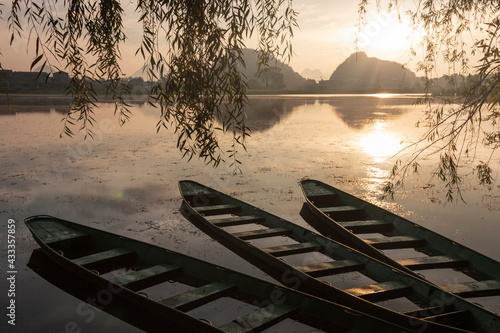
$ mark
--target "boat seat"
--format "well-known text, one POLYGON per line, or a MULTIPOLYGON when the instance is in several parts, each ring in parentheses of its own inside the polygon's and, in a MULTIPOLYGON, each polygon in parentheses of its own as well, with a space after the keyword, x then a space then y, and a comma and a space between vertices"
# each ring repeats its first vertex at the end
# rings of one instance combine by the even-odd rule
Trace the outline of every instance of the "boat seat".
POLYGON ((379 283, 352 288, 346 289, 344 291, 352 295, 357 296, 370 301, 376 302, 385 300, 392 299, 404 296, 411 291, 411 287, 403 282, 397 281, 387 281, 379 283))
POLYGON ((233 321, 218 328, 225 332, 235 333, 246 332, 259 332, 287 318, 299 309, 297 308, 282 304, 272 304, 264 308, 260 308, 254 312, 233 321))
POLYGON ((352 206, 332 206, 328 207, 323 207, 319 208, 322 212, 327 213, 334 213, 345 212, 362 211, 362 209, 352 206))
POLYGON ((320 192, 316 191, 316 193, 309 193, 308 192, 307 197, 311 202, 316 203, 316 201, 332 201, 334 200, 339 196, 336 194, 325 190, 320 192))
POLYGON ((465 260, 454 258, 450 256, 430 256, 428 257, 419 257, 415 258, 399 259, 395 261, 400 264, 410 269, 415 270, 421 270, 443 268, 456 268, 468 266, 468 262, 465 260))
POLYGON ((337 200, 338 196, 337 194, 327 191, 321 191, 320 193, 310 194, 307 195, 307 197, 311 203, 312 203, 317 207, 322 207, 331 206, 337 200))
POLYGON ((119 248, 113 249, 88 255, 74 259, 71 261, 88 269, 104 268, 103 267, 107 266, 111 269, 115 267, 121 263, 128 261, 133 257, 134 253, 135 252, 127 249, 119 248))
POLYGON ((303 253, 312 252, 317 250, 321 247, 318 243, 312 242, 305 242, 303 243, 291 244, 260 249, 263 251, 274 256, 284 256, 303 253))
POLYGON ((500 281, 496 280, 486 280, 484 281, 477 281, 462 283, 443 285, 439 287, 443 289, 458 296, 466 298, 487 296, 491 296, 500 295, 500 281))
POLYGON ((363 264, 355 260, 347 259, 348 260, 343 260, 310 264, 312 265, 296 266, 295 268, 311 276, 315 277, 319 277, 328 275, 337 274, 354 271, 360 270, 363 266, 363 264))
POLYGON ((319 208, 321 211, 336 220, 349 221, 362 219, 364 214, 363 209, 357 207, 351 206, 333 206, 331 207, 323 207, 319 208))
POLYGON ((260 216, 246 215, 248 216, 237 216, 225 218, 215 219, 210 220, 211 223, 219 227, 224 227, 240 225, 248 224, 253 223, 257 223, 265 221, 265 218, 260 216))
POLYGON ((160 303, 170 307, 175 308, 181 311, 189 311, 202 305, 208 303, 221 297, 229 294, 238 288, 234 285, 221 282, 214 282, 195 289, 160 301, 160 303))
POLYGON ((411 248, 416 248, 420 247, 425 246, 426 242, 425 240, 417 237, 411 236, 399 236, 387 237, 383 237, 366 239, 363 239, 364 241, 378 249, 388 249, 411 248))
POLYGON ((217 205, 203 206, 193 207, 193 209, 197 211, 197 212, 206 216, 212 215, 216 215, 229 214, 240 212, 241 208, 242 207, 233 205, 228 204, 224 204, 222 205, 217 205))
POLYGON ((271 237, 289 234, 293 231, 287 228, 268 228, 266 229, 261 229, 249 231, 245 231, 231 234, 234 236, 241 239, 246 240, 256 239, 260 238, 271 237))
POLYGON ((161 264, 137 271, 132 272, 109 280, 114 283, 133 290, 137 290, 144 289, 157 284, 164 282, 181 273, 182 268, 178 266, 165 264, 161 264))
POLYGON ((359 233, 382 233, 387 232, 392 230, 393 226, 391 222, 380 220, 362 220, 358 221, 349 221, 337 222, 343 227, 350 230, 354 233, 358 234, 359 233))

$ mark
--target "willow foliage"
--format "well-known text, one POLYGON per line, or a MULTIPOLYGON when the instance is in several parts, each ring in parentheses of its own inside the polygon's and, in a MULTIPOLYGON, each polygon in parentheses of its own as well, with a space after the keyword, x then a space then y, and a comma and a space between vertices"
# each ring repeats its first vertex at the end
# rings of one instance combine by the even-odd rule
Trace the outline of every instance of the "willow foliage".
MULTIPOLYGON (((500 167, 494 157, 500 145, 500 56, 499 43, 500 21, 500 2, 496 0, 419 0, 411 4, 413 9, 406 12, 414 28, 422 35, 420 45, 413 45, 410 50, 410 58, 415 56, 417 47, 423 51, 422 59, 417 65, 417 70, 424 74, 427 90, 431 92, 435 82, 438 61, 447 64, 448 75, 451 83, 455 85, 456 96, 444 98, 430 94, 418 101, 428 106, 422 125, 426 126, 426 131, 420 140, 409 145, 394 166, 392 173, 392 181, 386 183, 384 189, 387 194, 392 196, 397 189, 401 187, 408 173, 419 169, 418 159, 428 153, 439 154, 439 161, 435 170, 437 177, 446 184, 448 201, 454 200, 456 196, 460 197, 461 169, 473 169, 480 184, 491 186, 495 183, 493 169, 500 167), (478 161, 476 157, 477 146, 481 143, 491 148, 491 154, 487 159, 478 161), (461 77, 469 78, 467 84, 456 79, 461 77)), ((374 2, 379 10, 384 9, 400 12, 405 0, 378 0, 374 2)), ((359 25, 366 23, 366 15, 371 1, 361 0, 357 4, 360 17, 359 25)))
MULTIPOLYGON (((150 79, 155 82, 150 91, 150 103, 159 109, 160 117, 157 128, 173 128, 178 135, 177 146, 189 159, 198 156, 215 165, 220 163, 225 153, 217 138, 217 132, 230 132, 233 136, 233 143, 228 152, 234 163, 238 163, 235 154, 238 147, 244 147, 244 138, 250 134, 245 122, 243 108, 247 101, 245 83, 238 69, 244 62, 242 51, 249 37, 258 38, 259 67, 261 71, 266 71, 268 59, 290 57, 292 52, 290 41, 296 22, 296 13, 292 8, 292 0, 134 0, 142 27, 142 41, 136 54, 142 57, 150 79)), ((130 107, 123 99, 129 88, 122 82, 123 75, 120 65, 121 57, 120 48, 125 39, 123 1, 116 0, 13 0, 8 23, 12 33, 12 40, 20 37, 22 31, 27 31, 36 54, 31 67, 50 65, 57 68, 57 63, 63 64, 61 70, 69 71, 71 79, 69 91, 73 98, 72 106, 65 119, 64 133, 72 136, 74 125, 91 137, 98 96, 95 89, 96 84, 107 83, 107 92, 115 98, 116 112, 123 123, 130 117, 130 107)))

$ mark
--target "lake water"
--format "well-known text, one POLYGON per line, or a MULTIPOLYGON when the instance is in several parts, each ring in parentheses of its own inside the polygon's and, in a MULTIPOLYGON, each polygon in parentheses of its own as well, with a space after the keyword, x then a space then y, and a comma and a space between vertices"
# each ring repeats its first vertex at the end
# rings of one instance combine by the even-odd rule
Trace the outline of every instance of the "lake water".
MULTIPOLYGON (((317 179, 377 204, 500 261, 500 184, 497 180, 490 190, 480 186, 469 171, 463 175, 463 192, 466 202, 446 203, 444 186, 431 174, 438 157, 429 155, 421 161, 422 169, 420 173, 409 178, 404 189, 396 194, 395 201, 380 201, 380 185, 386 181, 394 160, 388 159, 406 143, 417 138, 421 130, 413 126, 422 116, 423 108, 413 106, 414 96, 395 95, 383 96, 362 95, 326 96, 251 96, 247 124, 254 130, 247 142, 247 152, 239 151, 242 173, 234 175, 227 162, 215 169, 195 159, 188 163, 175 148, 175 135, 167 131, 155 132, 159 113, 142 101, 135 102, 131 121, 120 128, 112 104, 100 103, 96 124, 96 139, 92 141, 58 136, 62 131, 61 120, 65 107, 58 99, 22 98, 9 113, 0 114, 0 228, 2 236, 0 247, 2 272, 7 271, 7 221, 12 218, 16 223, 17 254, 16 263, 16 327, 8 326, 5 313, 0 326, 3 332, 108 332, 113 329, 123 332, 137 332, 141 330, 95 308, 92 316, 82 315, 81 309, 90 305, 58 288, 26 265, 37 246, 23 222, 26 217, 39 214, 50 215, 103 229, 155 244, 266 279, 271 279, 254 267, 246 263, 191 225, 178 211, 181 201, 177 186, 179 180, 188 179, 198 181, 300 225, 310 228, 299 215, 303 199, 298 183, 304 177, 317 179)), ((500 313, 500 297, 476 300, 496 313, 500 313)), ((2 309, 6 310, 8 285, 3 277, 1 287, 2 309)), ((477 160, 488 158, 488 150, 479 147, 477 160)), ((231 142, 229 137, 220 137, 224 148, 228 148, 231 142)), ((499 166, 498 155, 492 164, 499 166)))

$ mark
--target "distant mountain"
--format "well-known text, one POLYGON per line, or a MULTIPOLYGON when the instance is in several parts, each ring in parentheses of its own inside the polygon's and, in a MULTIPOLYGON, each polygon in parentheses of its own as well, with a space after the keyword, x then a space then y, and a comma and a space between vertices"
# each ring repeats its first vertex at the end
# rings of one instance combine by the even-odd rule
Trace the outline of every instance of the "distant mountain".
POLYGON ((305 78, 308 79, 310 79, 318 81, 323 79, 324 77, 323 73, 320 70, 316 69, 312 70, 308 68, 307 68, 301 72, 300 75, 305 78))
MULTIPOLYGON (((240 66, 240 71, 244 76, 247 83, 250 89, 263 90, 304 90, 316 88, 316 83, 314 80, 306 79, 296 72, 289 66, 278 60, 272 59, 269 63, 269 69, 259 77, 257 76, 258 68, 258 56, 255 50, 249 49, 244 49, 243 54, 245 62, 245 66, 240 66)), ((147 80, 147 72, 149 67, 139 69, 128 77, 141 77, 145 80, 147 80)))
MULTIPOLYGON (((255 90, 324 91, 343 93, 404 92, 422 92, 421 82, 412 71, 405 68, 399 63, 366 56, 366 52, 358 52, 351 55, 337 67, 328 80, 320 80, 323 75, 319 70, 306 69, 300 74, 296 72, 288 65, 276 59, 271 59, 267 70, 258 77, 258 55, 256 51, 251 49, 243 49, 243 55, 246 65, 239 68, 250 90, 255 90)), ((141 77, 146 81, 146 71, 140 69, 130 76, 132 77, 141 77)))
POLYGON ((257 76, 258 68, 258 55, 256 51, 252 49, 244 49, 243 53, 245 61, 245 67, 240 68, 240 70, 245 77, 250 89, 289 90, 304 90, 313 89, 317 86, 314 80, 306 79, 296 72, 288 65, 276 59, 272 59, 269 63, 269 67, 268 71, 263 73, 260 77, 257 76))
POLYGON ((320 83, 321 87, 325 89, 355 92, 407 92, 420 91, 420 81, 413 72, 405 68, 402 64, 391 61, 383 60, 373 57, 368 57, 365 52, 357 52, 348 57, 344 62, 339 65, 328 80, 320 83))
POLYGON ((151 68, 152 67, 148 64, 149 65, 145 65, 140 68, 132 74, 127 76, 131 78, 141 78, 144 80, 148 80, 148 77, 149 71, 151 68))

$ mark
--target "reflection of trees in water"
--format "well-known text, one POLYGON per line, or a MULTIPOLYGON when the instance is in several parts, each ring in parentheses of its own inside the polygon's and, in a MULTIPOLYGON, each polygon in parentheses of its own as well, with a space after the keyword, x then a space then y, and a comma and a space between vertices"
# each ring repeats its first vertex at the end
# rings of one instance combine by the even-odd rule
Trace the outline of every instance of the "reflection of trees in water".
POLYGON ((358 97, 334 97, 325 102, 334 107, 335 113, 350 127, 358 129, 362 128, 366 124, 378 120, 387 120, 401 115, 410 109, 406 106, 411 106, 414 102, 416 98, 384 98, 365 96, 360 96, 358 97))
POLYGON ((408 111, 408 106, 412 105, 415 100, 413 97, 385 98, 373 97, 364 95, 354 96, 296 96, 278 97, 280 96, 251 97, 250 102, 245 109, 247 118, 246 125, 254 132, 263 132, 269 130, 276 125, 283 121, 300 107, 315 103, 326 104, 333 107, 334 111, 342 121, 352 128, 360 129, 366 124, 378 120, 387 120, 398 116, 408 111))
POLYGON ((71 98, 67 96, 61 95, 60 96, 54 95, 10 95, 4 94, 0 96, 0 115, 5 114, 23 113, 32 112, 55 112, 63 114, 68 112, 70 104, 71 98))
POLYGON ((246 106, 245 110, 247 118, 247 124, 253 132, 262 132, 270 129, 285 119, 295 110, 300 106, 315 102, 318 97, 278 97, 268 96, 270 97, 256 98, 250 98, 250 103, 246 106))
MULTIPOLYGON (((376 120, 393 118, 406 112, 415 99, 411 97, 405 98, 382 98, 366 96, 312 96, 250 96, 250 102, 245 109, 247 118, 246 123, 253 132, 262 132, 270 129, 285 119, 301 106, 317 103, 331 105, 334 109, 336 114, 350 127, 359 129, 366 124, 376 120)), ((0 114, 12 114, 22 112, 56 112, 65 115, 69 110, 71 97, 60 95, 2 95, 0 99, 0 114)), ((147 107, 147 96, 130 96, 126 101, 132 105, 143 106, 141 110, 153 116, 157 116, 157 109, 147 107)), ((107 103, 104 99, 101 103, 107 103)))
MULTIPOLYGON (((62 114, 67 114, 70 109, 71 96, 61 95, 30 95, 0 94, 0 115, 34 112, 54 112, 62 114)), ((147 96, 140 95, 136 96, 131 95, 126 98, 127 103, 132 104, 144 105, 147 100, 147 96)), ((106 103, 106 98, 101 98, 99 102, 106 103)))

